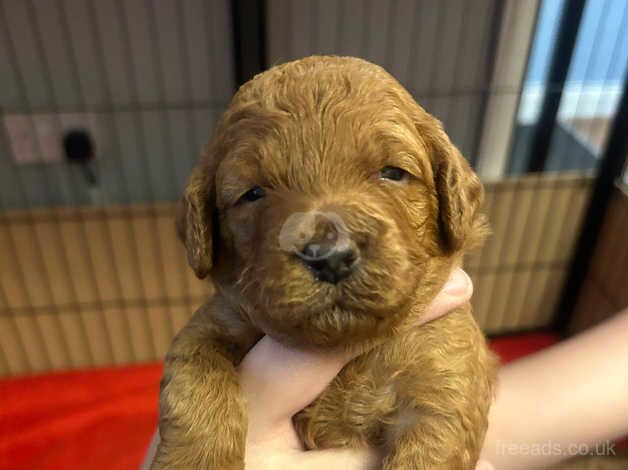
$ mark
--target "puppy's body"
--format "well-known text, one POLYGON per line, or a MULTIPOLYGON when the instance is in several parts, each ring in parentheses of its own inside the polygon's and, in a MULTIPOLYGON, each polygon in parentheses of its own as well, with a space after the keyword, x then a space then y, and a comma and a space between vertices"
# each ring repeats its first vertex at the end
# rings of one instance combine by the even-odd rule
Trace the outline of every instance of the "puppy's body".
MULTIPOLYGON (((439 123, 417 106, 404 89, 381 68, 357 59, 313 57, 273 68, 242 87, 223 118, 186 190, 184 215, 179 225, 192 266, 201 278, 210 272, 217 292, 175 339, 167 358, 160 398, 160 429, 162 441, 153 467, 243 469, 247 417, 234 368, 263 333, 283 342, 318 349, 344 348, 359 352, 316 401, 295 417, 295 425, 307 448, 379 446, 385 450, 384 468, 465 469, 475 466, 486 429, 493 377, 493 362, 468 306, 423 326, 416 326, 426 307, 443 285, 451 268, 483 234, 483 220, 477 211, 483 197, 480 183, 442 131, 439 123), (352 271, 340 280, 319 272, 321 262, 295 257, 308 251, 300 241, 281 229, 292 214, 312 211, 337 216, 350 240, 352 271)), ((290 229, 297 234, 304 228, 297 225, 290 229)))

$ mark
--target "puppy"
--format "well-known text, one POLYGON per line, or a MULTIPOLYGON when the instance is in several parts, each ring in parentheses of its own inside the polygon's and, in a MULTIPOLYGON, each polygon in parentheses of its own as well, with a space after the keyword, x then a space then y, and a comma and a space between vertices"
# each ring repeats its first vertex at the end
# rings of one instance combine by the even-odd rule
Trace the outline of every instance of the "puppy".
POLYGON ((190 264, 200 279, 209 275, 216 291, 175 338, 166 359, 160 395, 160 445, 152 468, 244 469, 247 417, 235 367, 264 333, 287 345, 323 350, 346 349, 358 354, 313 403, 293 418, 295 426, 306 448, 379 447, 384 451, 383 469, 473 469, 485 435, 494 379, 494 363, 468 305, 440 319, 418 326, 422 315, 466 250, 483 240, 486 222, 479 212, 483 197, 482 184, 444 132, 440 123, 421 108, 395 79, 380 67, 356 58, 311 57, 273 67, 242 86, 225 112, 189 180, 178 225, 190 264))

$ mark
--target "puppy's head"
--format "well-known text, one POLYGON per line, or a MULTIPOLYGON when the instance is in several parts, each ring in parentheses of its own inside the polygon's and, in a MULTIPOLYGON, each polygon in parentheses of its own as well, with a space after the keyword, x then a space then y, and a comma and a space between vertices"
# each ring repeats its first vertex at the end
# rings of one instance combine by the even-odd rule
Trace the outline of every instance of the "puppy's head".
POLYGON ((390 331, 428 283, 434 283, 434 259, 451 260, 481 238, 483 221, 477 212, 483 195, 481 183, 446 136, 440 123, 419 107, 401 85, 380 67, 355 58, 312 57, 272 68, 244 85, 237 93, 205 149, 186 189, 179 228, 187 249, 189 262, 199 277, 209 275, 263 331, 283 341, 299 344, 334 346, 371 339, 390 331))

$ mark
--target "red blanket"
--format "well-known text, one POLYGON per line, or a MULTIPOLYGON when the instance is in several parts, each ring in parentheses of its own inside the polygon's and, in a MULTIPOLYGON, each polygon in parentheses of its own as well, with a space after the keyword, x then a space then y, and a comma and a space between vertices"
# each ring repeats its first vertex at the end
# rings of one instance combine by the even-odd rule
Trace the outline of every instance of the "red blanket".
MULTIPOLYGON (((160 363, 146 365, 57 373, 0 380, 0 470, 65 469, 115 470, 138 469, 157 423, 157 397, 162 368, 160 363)), ((506 362, 555 343, 556 338, 548 333, 500 338, 492 341, 492 347, 506 362)))

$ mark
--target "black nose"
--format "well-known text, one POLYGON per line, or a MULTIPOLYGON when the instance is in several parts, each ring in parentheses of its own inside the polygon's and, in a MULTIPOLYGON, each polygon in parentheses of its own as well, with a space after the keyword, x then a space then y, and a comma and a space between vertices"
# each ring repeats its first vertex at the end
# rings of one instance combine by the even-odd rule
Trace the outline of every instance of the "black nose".
POLYGON ((301 258, 304 264, 310 269, 317 280, 330 283, 335 284, 349 276, 355 269, 359 263, 359 255, 357 247, 352 246, 347 248, 340 249, 334 248, 327 250, 319 244, 313 243, 308 243, 301 252, 301 258))

